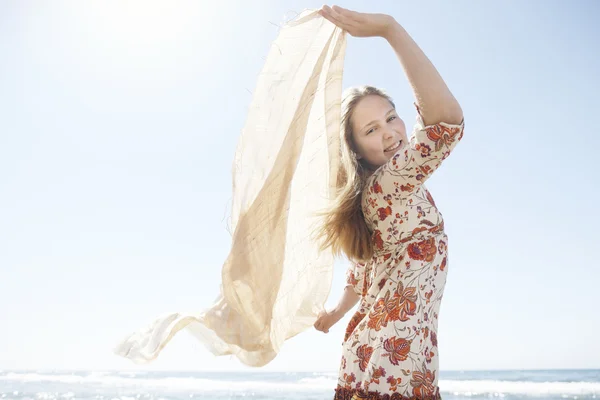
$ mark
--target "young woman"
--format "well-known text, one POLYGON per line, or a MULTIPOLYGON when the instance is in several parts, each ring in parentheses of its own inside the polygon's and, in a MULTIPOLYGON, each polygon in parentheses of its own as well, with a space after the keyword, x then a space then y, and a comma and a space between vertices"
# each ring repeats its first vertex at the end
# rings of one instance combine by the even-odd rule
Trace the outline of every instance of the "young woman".
POLYGON ((352 262, 347 275, 347 285, 337 307, 321 314, 315 324, 316 329, 325 332, 359 302, 359 307, 347 326, 335 399, 440 399, 438 384, 439 370, 437 331, 439 311, 448 269, 447 260, 448 238, 444 232, 443 219, 424 183, 448 156, 463 135, 464 122, 461 108, 432 64, 403 28, 390 15, 358 13, 338 7, 323 6, 321 15, 353 36, 360 37, 380 36, 388 41, 397 55, 414 92, 417 110, 417 123, 409 140, 404 123, 398 116, 391 98, 381 90, 370 86, 350 89, 345 93, 342 104, 342 171, 338 180, 339 196, 325 217, 321 232, 324 248, 331 247, 336 254, 344 253, 352 262))

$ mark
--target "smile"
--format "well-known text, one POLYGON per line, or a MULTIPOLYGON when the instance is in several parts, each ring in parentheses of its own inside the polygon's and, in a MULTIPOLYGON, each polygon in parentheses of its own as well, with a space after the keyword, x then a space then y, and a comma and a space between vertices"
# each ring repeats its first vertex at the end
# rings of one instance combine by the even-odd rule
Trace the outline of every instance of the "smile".
POLYGON ((402 140, 400 140, 394 145, 384 150, 384 152, 388 152, 395 151, 400 148, 400 146, 402 142, 402 140))

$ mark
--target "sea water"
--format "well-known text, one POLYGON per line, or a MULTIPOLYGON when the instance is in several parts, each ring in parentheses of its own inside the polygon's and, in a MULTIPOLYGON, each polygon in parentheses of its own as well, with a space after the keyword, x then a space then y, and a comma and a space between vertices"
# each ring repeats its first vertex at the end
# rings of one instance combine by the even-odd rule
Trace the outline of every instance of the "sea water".
MULTIPOLYGON (((15 371, 5 370, 0 372, 0 400, 74 400, 78 399, 95 400, 183 400, 210 399, 214 400, 237 399, 276 400, 317 400, 332 399, 337 380, 336 372, 184 372, 44 371, 15 371)), ((600 399, 600 370, 550 370, 514 371, 487 371, 441 372, 439 384, 443 400, 474 399, 505 399, 509 400, 526 399, 600 399)))

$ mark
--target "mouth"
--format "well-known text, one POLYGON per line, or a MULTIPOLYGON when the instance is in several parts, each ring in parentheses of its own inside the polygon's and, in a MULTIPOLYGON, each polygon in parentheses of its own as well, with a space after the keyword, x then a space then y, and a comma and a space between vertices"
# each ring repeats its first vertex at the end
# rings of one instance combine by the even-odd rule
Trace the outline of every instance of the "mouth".
POLYGON ((402 143, 402 140, 399 140, 398 142, 391 146, 385 149, 384 148, 384 152, 393 152, 399 149, 402 143))

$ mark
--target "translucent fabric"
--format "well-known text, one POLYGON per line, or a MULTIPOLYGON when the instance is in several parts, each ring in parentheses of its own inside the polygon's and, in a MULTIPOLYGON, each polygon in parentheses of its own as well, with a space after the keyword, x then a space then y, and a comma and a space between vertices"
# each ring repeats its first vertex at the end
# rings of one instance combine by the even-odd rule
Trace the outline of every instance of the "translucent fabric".
POLYGON ((233 164, 232 243, 230 252, 222 267, 221 293, 213 306, 195 315, 174 313, 160 317, 146 328, 129 336, 117 346, 115 352, 140 364, 155 359, 174 334, 183 329, 190 331, 215 355, 234 355, 243 363, 252 366, 263 366, 276 357, 286 340, 311 327, 322 309, 330 291, 334 257, 328 252, 320 252, 313 234, 318 213, 326 207, 333 194, 339 164, 340 116, 343 65, 346 43, 345 33, 313 11, 305 11, 282 28, 272 45, 258 81, 244 128, 240 137, 233 164))

